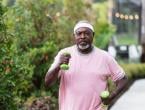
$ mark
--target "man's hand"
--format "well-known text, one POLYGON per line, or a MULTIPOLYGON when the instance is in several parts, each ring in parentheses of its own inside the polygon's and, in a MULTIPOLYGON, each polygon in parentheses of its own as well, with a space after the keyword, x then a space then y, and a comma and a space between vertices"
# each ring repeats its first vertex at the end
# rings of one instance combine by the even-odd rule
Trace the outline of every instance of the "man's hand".
POLYGON ((60 60, 60 65, 63 64, 68 64, 69 62, 70 57, 71 59, 71 55, 68 53, 63 53, 62 55, 61 53, 60 60))
POLYGON ((110 99, 109 98, 110 94, 109 91, 105 91, 101 92, 101 96, 100 94, 102 102, 104 105, 109 105, 110 99))
POLYGON ((112 92, 110 94, 108 98, 103 98, 101 97, 103 104, 110 105, 110 104, 114 103, 116 97, 117 98, 123 90, 124 88, 127 83, 127 81, 128 81, 126 76, 123 77, 123 78, 115 82, 116 86, 116 89, 112 92))
MULTIPOLYGON (((45 85, 48 86, 52 85, 54 81, 58 78, 58 74, 60 70, 60 69, 64 69, 60 67, 62 66, 60 65, 64 64, 68 66, 67 64, 69 63, 69 60, 71 56, 69 55, 71 54, 65 53, 61 55, 60 54, 60 58, 59 61, 57 65, 55 65, 55 67, 49 71, 47 73, 45 77, 45 85)), ((65 70, 69 67, 66 68, 65 66, 64 70, 65 70)))
POLYGON ((72 56, 68 53, 63 53, 60 57, 60 63, 59 64, 61 69, 65 70, 69 69, 68 62, 69 64, 69 60, 71 57, 72 56))
POLYGON ((110 103, 110 98, 101 98, 103 104, 105 105, 109 105, 110 103))

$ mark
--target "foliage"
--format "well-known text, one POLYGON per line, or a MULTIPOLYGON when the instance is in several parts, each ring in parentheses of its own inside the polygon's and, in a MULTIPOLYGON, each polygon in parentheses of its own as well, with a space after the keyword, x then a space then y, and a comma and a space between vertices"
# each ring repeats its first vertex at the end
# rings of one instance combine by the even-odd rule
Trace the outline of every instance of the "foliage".
POLYGON ((117 40, 119 45, 129 45, 136 44, 137 46, 138 42, 135 32, 134 34, 133 32, 129 34, 118 34, 117 36, 117 40))
MULTIPOLYGON (((120 63, 121 67, 123 68, 128 79, 128 83, 130 83, 130 81, 133 81, 137 79, 144 78, 145 78, 145 64, 133 63, 128 64, 120 63)), ((108 82, 110 91, 113 91, 115 87, 114 83, 111 81, 111 80, 110 78, 108 82)))
POLYGON ((121 64, 127 75, 129 79, 136 79, 141 78, 145 78, 145 64, 121 64))
POLYGON ((58 104, 57 99, 58 101, 57 97, 53 96, 52 96, 50 92, 46 92, 44 91, 42 92, 41 90, 41 97, 39 94, 38 98, 35 94, 31 95, 31 98, 30 96, 24 104, 24 106, 25 104, 24 109, 28 110, 26 109, 33 109, 31 108, 35 109, 39 109, 46 108, 52 110, 58 110, 58 104))
MULTIPOLYGON (((42 84, 42 88, 44 87, 43 84, 44 86, 43 80, 49 66, 53 59, 52 57, 53 57, 56 52, 58 48, 55 44, 56 43, 55 38, 56 33, 55 28, 54 22, 52 22, 52 18, 42 12, 45 10, 39 10, 47 8, 47 3, 42 3, 45 1, 43 1, 39 4, 33 5, 36 3, 32 1, 25 1, 28 3, 25 3, 20 0, 18 0, 15 4, 15 5, 11 7, 7 7, 8 11, 2 14, 6 16, 1 16, 1 20, 6 23, 4 24, 3 22, 3 31, 1 28, 1 35, 4 35, 0 38, 2 43, 0 44, 1 50, 0 65, 1 71, 1 80, 0 78, 1 86, 0 84, 1 90, 0 102, 1 104, 1 109, 18 109, 18 107, 22 107, 22 103, 34 92, 35 88, 40 89, 42 84), (40 5, 41 7, 38 6, 40 5)), ((51 1, 49 5, 53 5, 51 1)))
POLYGON ((25 56, 21 54, 18 53, 16 46, 12 38, 15 36, 11 36, 7 30, 8 27, 5 21, 4 22, 4 18, 6 18, 5 14, 7 13, 7 7, 3 7, 0 1, 1 17, 0 15, 1 23, 0 21, 1 25, 0 37, 1 35, 0 42, 0 73, 1 71, 0 78, 0 109, 7 110, 11 109, 15 109, 23 102, 23 98, 30 94, 29 91, 31 88, 31 79, 33 67, 30 65, 28 60, 26 58, 24 61, 25 56))
POLYGON ((95 42, 94 40, 95 45, 96 45, 101 48, 103 49, 107 49, 106 48, 108 45, 111 39, 111 38, 115 32, 116 29, 115 26, 109 23, 107 14, 108 12, 107 13, 108 9, 107 2, 102 2, 104 3, 97 3, 93 5, 93 10, 94 8, 96 14, 97 14, 96 18, 97 16, 97 19, 95 23, 95 42))
POLYGON ((0 92, 0 109, 7 109, 11 107, 14 107, 14 104, 10 102, 13 98, 11 97, 14 96, 10 93, 12 92, 12 88, 13 88, 15 84, 10 80, 8 79, 10 79, 9 74, 7 74, 6 73, 9 72, 10 69, 9 68, 10 65, 3 65, 8 62, 11 62, 7 60, 6 62, 6 59, 10 58, 6 56, 8 52, 9 48, 9 46, 5 44, 7 44, 12 41, 9 40, 9 42, 6 37, 5 39, 6 35, 6 26, 3 20, 5 12, 6 12, 5 7, 3 7, 1 1, 0 2, 0 37, 1 35, 0 40, 0 54, 1 52, 0 57, 0 73, 1 71, 0 78, 0 89, 1 87, 0 92), (4 74, 5 74, 6 74, 5 76, 4 74))
MULTIPOLYGON (((32 79, 35 86, 35 87, 40 89, 44 78, 44 74, 45 74, 49 65, 48 63, 49 63, 53 60, 52 57, 57 49, 57 48, 55 45, 56 41, 55 40, 56 33, 54 24, 51 17, 46 14, 48 14, 47 9, 47 5, 49 5, 48 7, 53 8, 50 6, 54 4, 55 3, 48 1, 37 1, 38 4, 36 4, 36 0, 25 1, 25 2, 21 0, 18 0, 12 8, 11 9, 13 10, 9 10, 8 15, 9 20, 8 22, 10 27, 9 28, 10 32, 14 34, 16 38, 15 41, 17 48, 18 52, 21 53, 25 54, 26 56, 29 60, 31 65, 33 65, 34 68, 33 73, 34 73, 32 79), (51 2, 50 3, 50 4, 47 3, 51 2)), ((54 13, 55 12, 52 13, 52 17, 54 13)), ((50 10, 49 10, 50 12, 52 11, 50 10)))

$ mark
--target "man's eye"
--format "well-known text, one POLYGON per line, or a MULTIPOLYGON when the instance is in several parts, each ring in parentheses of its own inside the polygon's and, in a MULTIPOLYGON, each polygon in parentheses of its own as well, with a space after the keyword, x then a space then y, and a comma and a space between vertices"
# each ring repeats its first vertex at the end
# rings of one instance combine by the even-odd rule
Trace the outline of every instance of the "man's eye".
POLYGON ((76 32, 77 37, 78 36, 82 36, 80 35, 83 34, 86 36, 90 36, 91 34, 92 33, 85 31, 87 32, 76 32))
POLYGON ((87 31, 87 32, 84 33, 87 35, 91 35, 91 33, 87 31))
POLYGON ((90 33, 89 32, 85 32, 85 35, 90 35, 90 33))
POLYGON ((81 32, 76 33, 77 36, 80 36, 81 34, 81 32))

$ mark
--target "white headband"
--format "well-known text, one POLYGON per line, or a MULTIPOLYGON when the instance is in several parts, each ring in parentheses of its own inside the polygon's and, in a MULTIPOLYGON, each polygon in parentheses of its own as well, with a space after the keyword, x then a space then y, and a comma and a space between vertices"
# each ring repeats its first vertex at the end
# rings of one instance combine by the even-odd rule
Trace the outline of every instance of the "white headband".
POLYGON ((75 34, 76 30, 82 27, 86 27, 90 29, 94 32, 94 28, 93 27, 90 23, 86 22, 80 22, 76 24, 74 28, 74 32, 75 34))

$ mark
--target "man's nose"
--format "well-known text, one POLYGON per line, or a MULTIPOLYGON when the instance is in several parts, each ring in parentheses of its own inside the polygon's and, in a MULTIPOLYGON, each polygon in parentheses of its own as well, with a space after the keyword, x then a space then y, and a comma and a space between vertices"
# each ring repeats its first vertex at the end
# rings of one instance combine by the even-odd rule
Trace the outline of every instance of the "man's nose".
POLYGON ((85 33, 81 33, 81 38, 85 38, 85 33))

